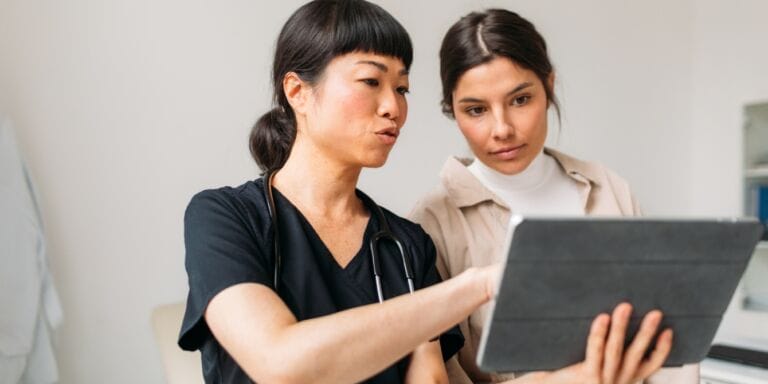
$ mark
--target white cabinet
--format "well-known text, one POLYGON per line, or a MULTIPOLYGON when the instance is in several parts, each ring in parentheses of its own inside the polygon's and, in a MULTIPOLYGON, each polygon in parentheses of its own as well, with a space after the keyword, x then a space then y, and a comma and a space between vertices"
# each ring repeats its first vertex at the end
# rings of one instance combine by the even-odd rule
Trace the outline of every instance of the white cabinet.
MULTIPOLYGON (((768 228, 768 102, 748 105, 744 108, 744 144, 743 148, 744 158, 743 184, 744 188, 744 212, 746 216, 758 217, 768 228)), ((743 309, 768 311, 768 256, 768 230, 763 236, 764 241, 759 245, 753 257, 742 281, 742 287, 744 291, 743 309)))

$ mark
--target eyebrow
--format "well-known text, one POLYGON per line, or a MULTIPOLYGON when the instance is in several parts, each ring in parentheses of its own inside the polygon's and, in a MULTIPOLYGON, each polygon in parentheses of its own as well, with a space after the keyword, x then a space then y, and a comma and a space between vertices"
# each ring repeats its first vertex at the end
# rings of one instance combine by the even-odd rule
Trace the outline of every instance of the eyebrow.
MULTIPOLYGON (((512 91, 508 92, 505 96, 506 97, 510 96, 527 88, 532 86, 534 84, 530 82, 524 82, 515 87, 512 91)), ((474 103, 483 102, 483 100, 476 98, 471 97, 468 97, 464 98, 460 99, 462 100, 457 101, 457 103, 474 103)))
MULTIPOLYGON (((388 72, 388 67, 382 63, 376 61, 368 60, 362 60, 355 63, 358 64, 365 64, 372 65, 384 72, 388 72)), ((407 69, 403 69, 400 71, 400 75, 408 75, 409 71, 407 69)))

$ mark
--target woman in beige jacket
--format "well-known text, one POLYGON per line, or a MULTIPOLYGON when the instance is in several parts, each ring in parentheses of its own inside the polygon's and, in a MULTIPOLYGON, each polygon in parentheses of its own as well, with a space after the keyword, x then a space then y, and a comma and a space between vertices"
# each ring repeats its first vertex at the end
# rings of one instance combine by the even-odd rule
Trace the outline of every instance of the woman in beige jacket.
MULTIPOLYGON (((472 160, 449 158, 442 171, 440 184, 416 206, 411 217, 423 227, 436 244, 438 269, 444 278, 450 278, 471 267, 491 265, 499 261, 511 213, 542 215, 640 215, 639 208, 626 182, 614 173, 600 165, 579 160, 544 146, 548 128, 547 113, 551 105, 560 113, 553 89, 554 72, 547 53, 545 41, 530 22, 516 14, 505 10, 494 9, 479 13, 471 13, 453 25, 444 38, 440 54, 444 112, 455 120, 476 158, 472 160)), ((460 325, 467 342, 456 358, 447 365, 453 383, 500 381, 513 379, 515 375, 497 376, 485 374, 474 363, 486 314, 483 306, 460 325)), ((646 380, 651 383, 698 383, 698 365, 664 369, 646 380)), ((602 382, 615 382, 609 377, 602 382)))

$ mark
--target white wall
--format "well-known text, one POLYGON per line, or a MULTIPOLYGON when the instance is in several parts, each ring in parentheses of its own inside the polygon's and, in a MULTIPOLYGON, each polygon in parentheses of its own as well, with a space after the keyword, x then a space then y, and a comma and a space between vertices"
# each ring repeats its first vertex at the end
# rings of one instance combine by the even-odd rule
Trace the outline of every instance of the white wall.
MULTIPOLYGON (((737 215, 742 213, 743 205, 742 179, 743 105, 759 102, 768 102, 768 51, 765 47, 768 36, 768 25, 765 18, 768 13, 768 3, 760 0, 740 0, 726 3, 718 0, 697 1, 693 19, 694 35, 691 100, 691 117, 690 154, 692 162, 690 181, 690 201, 692 212, 704 215, 737 215)), ((741 298, 738 294, 732 303, 717 336, 725 340, 752 337, 762 338, 764 345, 768 345, 768 314, 741 310, 739 303, 741 298)))
MULTIPOLYGON (((45 1, 0 0, 0 108, 12 118, 40 190, 50 245, 50 258, 65 310, 65 324, 59 329, 57 349, 63 383, 161 383, 163 377, 149 327, 149 313, 155 305, 184 299, 187 280, 183 268, 182 214, 190 195, 206 187, 238 184, 257 175, 245 145, 251 123, 268 108, 270 59, 274 40, 283 21, 301 2, 142 0, 127 2, 95 0, 45 1)), ((437 53, 444 30, 467 11, 494 5, 515 9, 533 21, 547 38, 559 76, 557 86, 564 113, 560 147, 585 158, 602 162, 627 177, 647 212, 658 214, 738 214, 738 107, 742 101, 768 95, 763 69, 767 60, 744 64, 758 50, 738 39, 750 37, 749 29, 766 34, 760 17, 766 10, 759 0, 735 2, 720 21, 721 2, 664 1, 618 2, 609 0, 559 1, 387 1, 380 2, 410 30, 417 51, 412 72, 411 113, 401 139, 384 168, 364 173, 361 186, 383 204, 404 215, 420 195, 434 186, 441 164, 449 154, 468 154, 455 125, 440 114, 437 53)))
POLYGON ((184 207, 194 192, 208 186, 238 183, 256 174, 246 148, 247 133, 258 112, 266 106, 270 49, 276 32, 297 2, 285 2, 285 8, 267 9, 258 1, 129 1, 76 0, 70 1, 0 1, 0 105, 12 118, 39 185, 50 244, 50 258, 65 312, 65 322, 59 330, 57 349, 63 383, 162 383, 159 359, 149 327, 150 309, 159 304, 184 299, 187 279, 183 269, 182 219, 184 207))

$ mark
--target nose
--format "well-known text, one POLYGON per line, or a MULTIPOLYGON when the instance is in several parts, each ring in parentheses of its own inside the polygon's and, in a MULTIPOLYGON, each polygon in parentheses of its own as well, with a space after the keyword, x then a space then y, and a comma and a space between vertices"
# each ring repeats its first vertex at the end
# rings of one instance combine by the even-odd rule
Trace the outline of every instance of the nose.
POLYGON ((402 112, 401 107, 399 103, 398 97, 400 96, 396 91, 393 90, 389 91, 384 91, 380 97, 379 105, 378 107, 377 114, 390 120, 395 120, 399 118, 402 112))
POLYGON ((505 112, 504 108, 496 108, 496 111, 493 113, 494 119, 493 125, 494 123, 492 134, 495 139, 500 140, 504 140, 508 139, 515 134, 515 130, 513 122, 505 112))

